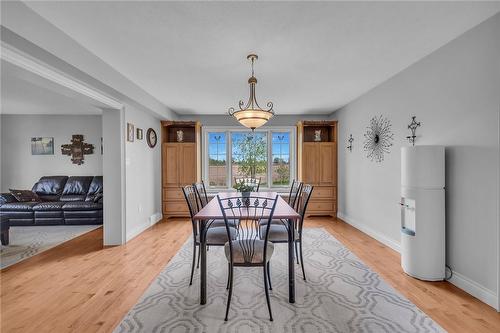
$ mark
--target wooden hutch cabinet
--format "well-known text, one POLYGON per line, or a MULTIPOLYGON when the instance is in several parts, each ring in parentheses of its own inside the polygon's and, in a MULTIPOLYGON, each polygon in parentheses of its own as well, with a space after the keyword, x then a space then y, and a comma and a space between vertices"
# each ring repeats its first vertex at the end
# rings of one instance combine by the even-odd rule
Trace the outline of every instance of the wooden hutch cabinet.
POLYGON ((162 208, 164 218, 189 216, 188 208, 181 188, 186 185, 201 181, 201 126, 199 122, 185 121, 162 121, 162 184, 162 208))
POLYGON ((302 121, 297 124, 297 136, 298 140, 297 153, 298 158, 297 161, 298 179, 303 182, 315 186, 307 208, 308 216, 321 215, 327 215, 336 217, 337 213, 337 121, 302 121))

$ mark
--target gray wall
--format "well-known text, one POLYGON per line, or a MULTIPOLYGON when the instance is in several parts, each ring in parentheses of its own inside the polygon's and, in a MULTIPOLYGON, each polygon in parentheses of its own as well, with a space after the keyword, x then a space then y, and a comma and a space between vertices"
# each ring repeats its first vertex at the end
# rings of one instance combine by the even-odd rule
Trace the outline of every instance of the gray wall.
POLYGON ((102 116, 103 143, 105 154, 103 154, 103 182, 105 195, 104 206, 103 241, 104 245, 119 245, 125 243, 126 239, 125 210, 125 144, 124 140, 125 132, 125 118, 123 110, 109 109, 105 109, 102 116))
POLYGON ((339 120, 339 211, 344 219, 394 248, 398 247, 400 240, 400 210, 398 205, 400 194, 400 147, 408 144, 405 138, 409 133, 407 126, 414 114, 423 126, 417 130, 418 137, 417 145, 446 145, 447 261, 455 273, 452 282, 491 305, 496 306, 498 257, 499 151, 500 65, 500 13, 479 25, 333 114, 333 118, 339 120), (391 119, 395 140, 390 152, 382 163, 375 163, 368 160, 363 149, 363 136, 371 116, 383 115, 391 119), (351 132, 355 140, 352 154, 344 148, 351 132))
MULTIPOLYGON (((241 126, 238 122, 228 115, 179 115, 178 120, 191 120, 195 121, 197 120, 201 122, 203 126, 241 126)), ((280 115, 278 111, 277 114, 270 120, 266 126, 292 126, 296 125, 298 121, 303 120, 328 120, 330 115, 280 115)))
POLYGON ((143 129, 143 140, 136 139, 132 142, 125 141, 126 193, 126 237, 127 241, 134 237, 160 219, 162 214, 161 199, 161 189, 162 185, 161 174, 161 144, 160 140, 161 136, 160 120, 148 113, 127 105, 125 108, 125 122, 133 124, 137 128, 143 129), (152 128, 156 131, 158 138, 158 144, 152 149, 147 145, 146 134, 148 128, 152 128))
POLYGON ((2 157, 1 180, 1 191, 6 192, 9 188, 24 189, 30 189, 41 176, 52 175, 102 175, 102 156, 100 152, 100 145, 102 134, 102 123, 100 115, 11 115, 2 114, 1 119, 1 153, 2 157), (80 165, 72 164, 70 156, 61 154, 61 145, 69 143, 73 134, 83 134, 86 142, 94 145, 94 154, 84 156, 84 164, 80 165), (54 137, 54 155, 31 155, 31 137, 54 137))

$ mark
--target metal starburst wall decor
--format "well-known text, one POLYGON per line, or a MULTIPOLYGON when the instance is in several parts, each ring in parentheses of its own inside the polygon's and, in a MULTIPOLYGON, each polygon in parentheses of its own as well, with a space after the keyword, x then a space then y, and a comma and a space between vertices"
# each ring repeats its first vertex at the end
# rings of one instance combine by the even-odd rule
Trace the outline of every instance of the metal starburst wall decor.
POLYGON ((391 131, 391 124, 390 120, 381 116, 375 116, 370 120, 370 124, 367 128, 367 130, 364 135, 365 139, 363 148, 367 153, 367 158, 373 161, 378 162, 382 162, 384 159, 384 154, 390 153, 390 148, 392 145, 393 138, 393 134, 391 131))

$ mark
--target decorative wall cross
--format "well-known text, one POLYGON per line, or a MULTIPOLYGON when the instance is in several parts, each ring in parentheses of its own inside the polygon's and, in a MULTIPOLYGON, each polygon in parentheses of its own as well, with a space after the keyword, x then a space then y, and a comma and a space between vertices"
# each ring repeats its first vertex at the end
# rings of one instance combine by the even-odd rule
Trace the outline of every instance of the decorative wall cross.
POLYGON ((411 131, 411 135, 406 137, 410 143, 414 146, 415 145, 416 135, 416 129, 421 126, 421 124, 420 122, 416 122, 416 116, 412 116, 412 122, 408 125, 408 129, 411 131))
POLYGON ((348 140, 349 144, 347 147, 347 148, 351 153, 353 148, 353 143, 354 139, 351 133, 350 136, 348 140))
POLYGON ((84 154, 93 154, 94 150, 94 145, 83 142, 84 140, 83 135, 72 135, 71 144, 65 144, 61 145, 61 151, 63 155, 68 155, 72 157, 71 160, 73 164, 80 165, 84 163, 84 154))

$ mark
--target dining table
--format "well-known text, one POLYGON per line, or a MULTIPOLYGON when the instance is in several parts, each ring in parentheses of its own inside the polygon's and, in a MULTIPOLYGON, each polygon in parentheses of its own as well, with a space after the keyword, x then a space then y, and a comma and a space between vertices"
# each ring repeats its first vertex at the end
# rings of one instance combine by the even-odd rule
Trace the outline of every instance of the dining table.
MULTIPOLYGON (((243 194, 236 192, 221 192, 216 195, 195 215, 193 219, 198 222, 200 235, 200 285, 200 304, 206 304, 207 294, 207 268, 206 245, 206 240, 203 236, 208 222, 212 220, 224 220, 223 214, 218 201, 217 195, 222 199, 240 196, 243 194)), ((287 222, 288 226, 288 250, 289 300, 290 304, 295 302, 295 290, 294 251, 295 222, 301 218, 295 209, 290 206, 277 192, 263 192, 251 192, 249 197, 257 197, 273 199, 278 195, 273 217, 273 219, 279 219, 287 222)), ((236 216, 230 218, 238 218, 236 216)))

